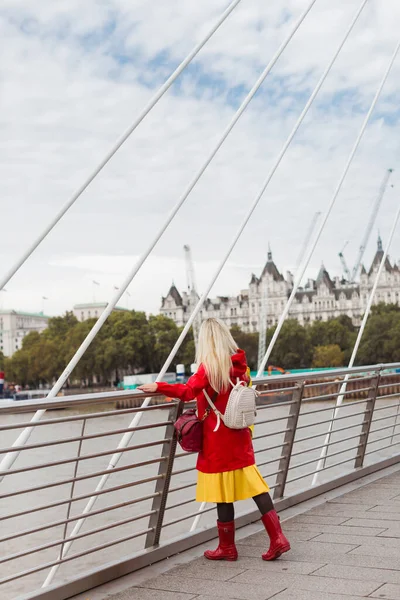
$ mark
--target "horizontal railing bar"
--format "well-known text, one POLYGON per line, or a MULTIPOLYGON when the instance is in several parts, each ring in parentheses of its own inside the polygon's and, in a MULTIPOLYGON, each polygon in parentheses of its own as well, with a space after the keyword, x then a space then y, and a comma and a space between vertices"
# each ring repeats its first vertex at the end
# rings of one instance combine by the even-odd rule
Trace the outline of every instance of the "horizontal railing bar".
MULTIPOLYGON (((384 410, 392 410, 397 409, 398 405, 399 404, 392 404, 390 405, 383 406, 379 407, 376 407, 374 410, 374 414, 378 412, 380 412, 384 410)), ((382 417, 385 418, 389 418, 393 415, 388 415, 390 416, 382 417)), ((376 419, 373 420, 376 421, 376 419)))
MULTIPOLYGON (((327 394, 323 394, 316 396, 307 397, 305 400, 310 401, 317 401, 331 399, 337 398, 340 394, 340 392, 334 392, 336 393, 327 394)), ((347 392, 342 395, 348 394, 352 392, 347 392)))
POLYGON ((184 521, 193 517, 195 517, 199 514, 203 514, 202 515, 212 511, 215 510, 215 506, 211 506, 211 507, 205 509, 201 511, 201 513, 197 510, 194 512, 174 520, 170 521, 164 523, 162 529, 163 529, 170 526, 184 521))
POLYGON ((274 408, 281 407, 289 406, 295 403, 294 401, 290 400, 291 401, 287 401, 281 402, 282 401, 273 402, 263 405, 257 405, 257 412, 261 411, 262 410, 274 408))
MULTIPOLYGON (((29 425, 29 427, 41 427, 49 425, 53 425, 86 420, 97 418, 105 418, 109 416, 114 416, 110 413, 101 412, 103 413, 96 413, 81 415, 76 415, 59 419, 49 419, 38 421, 33 423, 27 422, 20 422, 15 424, 3 425, 0 426, 0 431, 4 431, 25 428, 29 425)), ((151 429, 172 424, 170 420, 157 423, 153 423, 135 427, 128 428, 128 431, 137 431, 147 429, 151 429)), ((121 411, 116 411, 115 414, 120 415, 121 411)), ((147 407, 152 409, 157 407, 147 407)), ((126 412, 130 414, 131 410, 126 412)))
MULTIPOLYGON (((385 436, 379 438, 375 440, 371 440, 370 437, 368 441, 368 446, 385 440, 390 439, 394 437, 394 436, 393 432, 392 434, 385 436)), ((393 425, 389 428, 392 428, 393 430, 393 425)), ((374 451, 376 452, 380 450, 381 449, 374 451)))
POLYGON ((286 414, 280 417, 276 417, 271 419, 267 419, 262 421, 256 421, 255 425, 259 426, 259 425, 276 422, 283 420, 287 420, 288 419, 288 415, 286 414))
MULTIPOLYGON (((50 463, 37 464, 27 467, 22 467, 10 470, 0 471, 0 477, 38 470, 45 468, 54 468, 52 467, 73 463, 78 463, 82 461, 93 459, 101 457, 115 454, 116 448, 102 452, 86 455, 77 456, 66 459, 64 459, 50 463)), ((137 449, 137 446, 126 446, 128 447, 118 449, 118 452, 125 453, 137 449)), ((146 463, 135 463, 133 467, 134 468, 141 466, 145 466, 150 463, 147 460, 146 463)), ((166 460, 166 457, 159 457, 161 458, 152 459, 152 462, 161 462, 166 460)), ((164 441, 169 443, 173 440, 167 437, 164 441)))
MULTIPOLYGON (((114 473, 127 470, 134 469, 139 465, 128 465, 123 467, 116 467, 111 470, 110 469, 106 470, 79 476, 58 482, 54 482, 32 488, 21 490, 0 495, 0 499, 3 499, 11 497, 43 490, 44 489, 55 487, 76 481, 81 481, 99 476, 110 473, 114 473)), ((161 475, 156 476, 135 482, 135 485, 139 485, 153 481, 164 477, 161 475)), ((145 466, 146 461, 139 464, 141 466, 145 466)), ((164 456, 163 460, 165 460, 164 456)))
MULTIPOLYGON (((134 499, 134 500, 125 501, 114 505, 109 506, 87 513, 82 513, 66 519, 39 525, 34 528, 21 531, 11 534, 6 537, 0 539, 0 543, 4 543, 8 541, 37 533, 45 530, 64 525, 74 522, 83 518, 88 518, 109 512, 113 510, 130 506, 143 500, 134 499)), ((161 492, 157 494, 153 494, 145 499, 149 500, 154 498, 157 495, 161 495, 161 492)))
MULTIPOLYGON (((365 455, 373 454, 392 447, 400 444, 400 439, 398 442, 394 442, 376 450, 371 450, 365 453, 365 455)), ((395 437, 400 434, 395 434, 394 438, 395 437)), ((387 439, 393 436, 389 436, 385 439, 387 439)), ((384 439, 386 438, 381 438, 384 439)))
MULTIPOLYGON (((358 435, 353 435, 346 438, 342 438, 338 440, 328 442, 328 443, 317 446, 296 452, 292 452, 292 457, 296 456, 300 456, 307 453, 327 447, 340 443, 343 443, 347 441, 350 441, 360 436, 358 435)), ((347 450, 342 450, 345 451, 347 450)))
MULTIPOLYGON (((280 449, 284 446, 289 445, 290 442, 283 442, 279 444, 274 446, 265 448, 263 449, 255 450, 255 454, 256 454, 269 451, 274 450, 279 448, 280 449)), ((262 436, 265 437, 267 436, 262 436)))
MULTIPOLYGON (((80 534, 68 537, 68 542, 72 542, 80 539, 118 527, 148 517, 157 512, 155 509, 146 513, 111 523, 111 524, 92 529, 80 534)), ((43 551, 53 547, 59 546, 65 544, 67 538, 61 538, 61 539, 43 544, 43 545, 30 548, 18 553, 4 557, 0 557, 0 564, 2 564, 34 553, 43 551)))
MULTIPOLYGON (((375 429, 370 428, 370 434, 387 429, 392 428, 393 430, 394 424, 393 422, 392 424, 388 425, 387 426, 375 429)), ((382 420, 386 420, 390 418, 396 418, 397 415, 392 415, 392 416, 380 419, 372 422, 372 424, 374 424, 382 420)))
POLYGON ((266 465, 269 464, 273 463, 282 459, 286 458, 286 457, 282 455, 274 459, 271 459, 267 461, 259 463, 257 463, 257 467, 261 467, 266 465))
MULTIPOLYGON (((332 398, 336 398, 341 395, 343 395, 344 399, 345 400, 346 400, 346 396, 353 395, 362 392, 366 392, 375 389, 371 387, 367 387, 369 388, 363 388, 352 390, 348 389, 344 392, 340 392, 340 391, 335 393, 316 396, 314 396, 307 398, 307 401, 313 401, 324 400, 332 398)), ((345 402, 347 403, 346 404, 342 406, 348 406, 350 403, 345 402)), ((367 400, 366 398, 365 401, 367 400)), ((318 411, 313 411, 316 412, 318 411)))
POLYGON ((173 488, 170 488, 169 492, 170 494, 175 492, 180 491, 187 489, 188 489, 197 485, 197 482, 192 482, 194 483, 187 484, 173 488))
POLYGON ((196 470, 196 468, 195 466, 183 469, 181 469, 176 471, 172 471, 171 476, 173 476, 190 472, 196 470))
MULTIPOLYGON (((87 499, 95 496, 99 496, 129 488, 137 485, 137 482, 129 482, 129 483, 116 486, 98 491, 94 491, 90 493, 72 497, 61 500, 45 505, 41 505, 19 512, 6 515, 0 516, 0 522, 13 518, 17 518, 38 512, 40 512, 74 502, 87 499)), ((161 495, 161 492, 155 492, 155 493, 140 497, 131 501, 130 504, 135 504, 144 501, 153 499, 161 495)), ((85 513, 85 517, 90 515, 85 513)))
POLYGON ((190 456, 191 455, 197 454, 197 452, 188 452, 185 451, 178 453, 175 455, 175 459, 186 457, 190 456))
POLYGON ((264 475, 263 474, 263 478, 268 479, 266 478, 271 478, 282 473, 284 471, 281 469, 273 473, 268 473, 264 475))
MULTIPOLYGON (((61 440, 54 440, 41 443, 29 444, 22 446, 14 446, 7 448, 0 448, 0 454, 11 452, 17 452, 35 449, 45 448, 64 444, 101 438, 124 433, 130 432, 131 428, 125 428, 123 429, 113 430, 86 435, 60 439, 61 440)), ((157 441, 144 443, 130 448, 140 449, 152 446, 160 445, 164 443, 165 439, 162 439, 157 441)))
MULTIPOLYGON (((12 401, 8 404, 0 407, 0 414, 13 414, 19 412, 30 412, 42 409, 46 410, 72 408, 84 405, 89 405, 106 404, 113 401, 134 399, 143 400, 147 397, 157 398, 162 398, 166 395, 158 392, 150 393, 134 392, 131 390, 119 390, 121 391, 103 392, 71 395, 62 397, 45 398, 36 400, 18 401, 12 401)), ((146 407, 151 409, 163 407, 165 409, 169 408, 167 403, 161 403, 163 404, 146 407)), ((130 410, 137 412, 142 410, 140 406, 120 410, 130 410)))
MULTIPOLYGON (((400 393, 395 393, 397 394, 383 394, 379 396, 377 396, 377 400, 385 400, 388 398, 396 398, 398 399, 400 395, 400 393)), ((386 406, 390 406, 389 404, 386 406)))
MULTIPOLYGON (((399 378, 399 382, 393 383, 395 382, 387 383, 379 383, 378 389, 380 389, 384 388, 400 386, 400 380, 399 378)), ((381 379, 382 381, 382 378, 381 379)))
POLYGON ((193 497, 188 500, 171 505, 166 507, 165 510, 166 511, 181 507, 191 503, 195 502, 195 498, 193 497))
MULTIPOLYGON (((318 462, 319 458, 317 457, 318 458, 309 459, 309 460, 299 464, 291 464, 290 469, 290 471, 300 468, 313 463, 318 462)), ((359 448, 359 444, 356 444, 358 445, 352 447, 339 450, 335 452, 329 454, 327 457, 328 458, 342 454, 359 448)))
POLYGON ((7 577, 0 580, 0 585, 10 582, 55 566, 83 557, 98 551, 103 550, 108 548, 145 535, 153 530, 153 528, 149 528, 133 535, 118 539, 72 555, 67 556, 61 559, 44 564, 7 577))
MULTIPOLYGON (((252 436, 254 437, 251 439, 256 440, 261 439, 267 437, 272 437, 274 436, 283 434, 291 430, 288 428, 285 429, 277 432, 268 432, 268 433, 256 436, 252 436)), ((256 424, 254 425, 257 425, 257 421, 256 424)))
POLYGON ((262 397, 267 397, 276 393, 276 394, 280 395, 279 394, 291 391, 295 391, 296 389, 296 385, 292 385, 294 386, 274 388, 276 389, 268 387, 268 390, 263 390, 258 392, 261 398, 262 397))
MULTIPOLYGON (((316 382, 312 381, 308 382, 306 380, 304 385, 305 389, 316 387, 321 387, 330 385, 334 385, 340 387, 344 380, 344 377, 337 379, 333 379, 328 376, 324 381, 320 381, 316 382)), ((351 377, 351 373, 348 381, 352 383, 364 381, 372 377, 369 375, 358 377, 351 377)), ((311 380, 313 377, 313 373, 309 373, 311 380)))
MULTIPOLYGON (((332 465, 327 465, 320 469, 320 472, 329 469, 339 466, 348 462, 353 461, 361 456, 362 455, 358 454, 357 455, 345 460, 339 462, 332 465)), ((287 480, 286 484, 288 484, 309 476, 313 476, 315 474, 315 470, 306 474, 287 480)), ((318 462, 317 458, 314 462, 318 462)))
MULTIPOLYGON (((295 439, 295 444, 317 438, 326 436, 326 432, 321 432, 323 433, 313 434, 313 435, 298 439, 295 439)), ((360 423, 354 424, 340 428, 334 430, 332 433, 336 433, 340 432, 357 427, 360 427, 368 422, 365 420, 360 423)))
MULTIPOLYGON (((364 413, 360 412, 359 413, 334 417, 333 419, 329 419, 324 421, 313 422, 308 424, 303 425, 299 425, 297 426, 297 430, 318 425, 328 424, 332 422, 336 422, 340 420, 353 418, 363 414, 364 413)), ((367 410, 362 412, 370 412, 370 409, 367 410)))
MULTIPOLYGON (((335 405, 330 405, 332 406, 320 408, 312 411, 309 411, 305 413, 301 413, 300 417, 304 417, 310 415, 315 414, 326 411, 334 411, 335 409, 335 405)), ((367 397, 366 399, 358 400, 351 402, 346 402, 346 404, 340 406, 340 408, 346 408, 350 406, 356 406, 360 404, 364 404, 368 401, 367 397)), ((355 413, 355 416, 357 414, 361 414, 359 413, 355 413)), ((354 415, 348 415, 349 417, 354 415)))

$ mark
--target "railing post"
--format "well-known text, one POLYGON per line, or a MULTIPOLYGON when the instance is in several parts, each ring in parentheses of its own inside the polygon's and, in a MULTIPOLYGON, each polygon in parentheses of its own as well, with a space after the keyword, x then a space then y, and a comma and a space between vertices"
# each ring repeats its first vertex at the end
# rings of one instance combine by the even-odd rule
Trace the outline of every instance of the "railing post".
POLYGON ((291 404, 287 422, 287 427, 288 431, 285 433, 283 449, 283 455, 279 463, 279 473, 277 477, 277 484, 274 490, 273 499, 282 498, 284 494, 287 477, 289 469, 293 445, 294 443, 298 420, 300 412, 305 383, 304 380, 301 384, 297 384, 293 394, 293 403, 291 404))
POLYGON ((149 526, 152 530, 146 535, 145 548, 149 548, 158 545, 160 538, 170 484, 172 470, 176 453, 177 441, 174 425, 175 421, 181 414, 183 410, 183 402, 178 402, 170 409, 168 420, 172 422, 166 427, 165 440, 162 449, 161 456, 167 460, 160 461, 158 474, 163 476, 156 481, 155 492, 157 495, 153 498, 152 511, 156 511, 149 517, 149 526))
POLYGON ((368 394, 368 398, 366 403, 364 415, 364 422, 361 430, 354 467, 360 469, 363 465, 370 431, 376 399, 379 389, 379 385, 381 377, 381 372, 380 370, 373 379, 373 384, 368 394))

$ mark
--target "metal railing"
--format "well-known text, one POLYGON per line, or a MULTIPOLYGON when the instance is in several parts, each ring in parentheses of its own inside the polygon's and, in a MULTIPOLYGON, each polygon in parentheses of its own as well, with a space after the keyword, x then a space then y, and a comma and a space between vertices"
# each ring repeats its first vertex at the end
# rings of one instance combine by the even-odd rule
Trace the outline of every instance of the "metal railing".
MULTIPOLYGON (((177 449, 173 424, 183 407, 177 402, 151 405, 144 409, 135 406, 118 410, 115 405, 123 399, 124 406, 143 397, 141 393, 111 392, 29 402, 14 402, 0 406, 0 458, 10 451, 19 454, 11 468, 0 473, 0 566, 0 596, 6 598, 62 599, 196 545, 215 536, 215 506, 208 505, 200 512, 194 499, 196 482, 195 455, 177 449), (12 445, 36 409, 46 409, 45 417, 36 423, 28 444, 18 447, 12 445), (128 431, 134 434, 119 463, 110 472, 109 459, 116 451, 121 436, 128 431), (141 424, 132 429, 126 428, 132 415, 144 412, 141 424), (106 488, 94 491, 99 478, 110 475, 106 488), (87 501, 94 497, 98 504, 87 509, 87 501), (73 532, 77 522, 83 524, 78 534, 73 532)), ((253 442, 258 466, 268 482, 278 510, 295 504, 400 460, 400 371, 400 363, 299 375, 275 376, 255 381, 261 394, 253 442), (348 375, 344 404, 336 412, 329 442, 324 441, 334 413, 335 401, 341 392, 341 384, 348 375), (325 454, 318 485, 311 486, 322 450, 325 454)), ((255 521, 259 517, 251 500, 238 504, 238 526, 255 521)))

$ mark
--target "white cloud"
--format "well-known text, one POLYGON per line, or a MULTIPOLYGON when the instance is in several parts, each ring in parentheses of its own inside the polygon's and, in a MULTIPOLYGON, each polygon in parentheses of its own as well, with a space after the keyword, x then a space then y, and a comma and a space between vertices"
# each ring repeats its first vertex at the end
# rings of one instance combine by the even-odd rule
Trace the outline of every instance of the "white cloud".
MULTIPOLYGON (((0 242, 0 273, 5 272, 78 186, 154 93, 156 82, 162 81, 200 38, 228 3, 221 0, 156 0, 152 2, 120 0, 76 2, 42 0, 35 8, 26 0, 3 0, 0 10, 0 34, 2 41, 0 112, 0 192, 3 203, 3 224, 0 242)), ((197 58, 194 66, 176 87, 167 94, 8 286, 3 302, 16 308, 35 309, 44 295, 49 297, 47 311, 57 313, 92 297, 91 279, 104 281, 102 291, 108 297, 149 242, 233 115, 239 94, 248 90, 309 1, 289 0, 279 3, 249 0, 241 4, 197 58)), ((132 306, 155 312, 172 279, 181 287, 186 285, 182 246, 187 242, 192 246, 199 287, 203 290, 307 99, 360 3, 356 0, 319 0, 273 72, 187 201, 132 285, 132 306)), ((212 294, 234 293, 247 286, 251 271, 260 272, 270 240, 276 261, 282 271, 294 266, 314 211, 326 208, 397 39, 400 21, 400 5, 394 0, 371 0, 291 148, 283 161, 212 294)), ((348 259, 354 259, 368 219, 371 204, 387 167, 399 168, 400 141, 398 136, 400 56, 387 84, 375 119, 368 129, 312 263, 311 274, 316 272, 322 259, 334 275, 341 270, 337 254, 349 238, 348 259)), ((386 240, 397 204, 397 187, 387 193, 368 252, 368 262, 373 255, 377 226, 386 240)), ((390 254, 400 256, 398 236, 390 254)))

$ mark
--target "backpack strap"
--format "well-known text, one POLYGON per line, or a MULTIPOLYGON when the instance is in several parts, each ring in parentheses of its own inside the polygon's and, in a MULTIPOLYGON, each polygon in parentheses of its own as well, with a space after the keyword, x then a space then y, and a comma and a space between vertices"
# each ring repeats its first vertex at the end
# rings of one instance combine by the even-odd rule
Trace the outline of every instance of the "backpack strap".
MULTIPOLYGON (((208 403, 217 417, 217 423, 215 429, 214 427, 214 432, 218 430, 219 429, 221 418, 223 421, 223 416, 221 412, 217 409, 213 401, 210 397, 205 389, 204 388, 203 392, 206 399, 208 403)), ((218 395, 217 391, 214 396, 214 401, 217 397, 218 395)))

